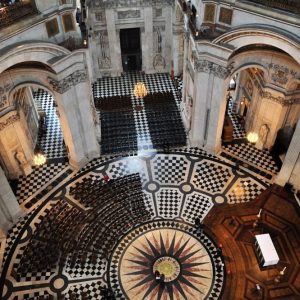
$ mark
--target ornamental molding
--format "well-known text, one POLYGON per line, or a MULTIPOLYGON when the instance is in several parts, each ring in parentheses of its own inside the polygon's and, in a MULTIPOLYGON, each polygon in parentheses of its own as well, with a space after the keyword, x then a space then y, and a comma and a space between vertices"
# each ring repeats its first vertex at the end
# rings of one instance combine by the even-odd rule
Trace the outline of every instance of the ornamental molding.
POLYGON ((231 65, 227 67, 222 66, 218 64, 207 60, 199 59, 194 58, 194 66, 196 71, 199 72, 203 72, 212 74, 216 76, 217 77, 224 79, 228 77, 230 75, 233 68, 233 66, 231 65))
POLYGON ((268 66, 271 71, 272 69, 271 78, 273 81, 274 82, 278 84, 283 85, 287 84, 289 77, 295 78, 294 77, 296 76, 297 72, 288 68, 288 67, 276 64, 270 63, 268 66))
POLYGON ((95 8, 110 9, 114 8, 131 7, 160 7, 171 6, 175 3, 174 2, 173 0, 89 0, 91 1, 87 1, 87 6, 91 6, 95 8))
POLYGON ((11 116, 7 118, 5 122, 0 122, 0 131, 1 131, 10 125, 14 123, 20 119, 20 117, 17 112, 16 114, 12 115, 11 116))
POLYGON ((119 20, 133 18, 141 18, 141 14, 140 10, 128 10, 124 11, 118 11, 117 14, 119 20))
POLYGON ((48 80, 54 91, 59 93, 62 94, 69 90, 72 86, 76 86, 78 84, 87 80, 87 74, 85 70, 78 70, 59 81, 56 80, 50 77, 48 77, 48 80))
POLYGON ((13 85, 8 83, 1 86, 0 87, 0 110, 2 110, 7 107, 9 103, 8 102, 8 97, 7 93, 10 91, 13 86, 13 85))
POLYGON ((274 102, 278 103, 283 106, 289 106, 295 104, 300 104, 300 98, 296 98, 286 99, 284 97, 278 96, 277 97, 272 95, 272 93, 264 91, 260 91, 260 96, 268 100, 270 100, 274 102))

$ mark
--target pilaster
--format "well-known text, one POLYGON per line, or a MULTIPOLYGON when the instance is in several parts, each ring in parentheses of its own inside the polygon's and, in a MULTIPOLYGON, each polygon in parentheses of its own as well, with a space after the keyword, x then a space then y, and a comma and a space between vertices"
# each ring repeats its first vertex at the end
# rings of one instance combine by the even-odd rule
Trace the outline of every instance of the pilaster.
POLYGON ((12 191, 3 171, 0 166, 0 231, 3 231, 5 234, 9 230, 23 213, 19 205, 15 196, 12 191))
POLYGON ((300 189, 300 169, 299 165, 300 157, 300 120, 299 120, 296 127, 295 131, 287 152, 280 171, 275 180, 275 183, 281 186, 284 186, 291 178, 292 182, 291 183, 295 185, 295 188, 300 189))

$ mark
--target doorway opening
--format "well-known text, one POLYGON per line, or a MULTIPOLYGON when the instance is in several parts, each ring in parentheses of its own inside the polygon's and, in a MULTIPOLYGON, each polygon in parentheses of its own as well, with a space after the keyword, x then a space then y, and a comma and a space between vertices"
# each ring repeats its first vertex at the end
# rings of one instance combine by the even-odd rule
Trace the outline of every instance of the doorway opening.
POLYGON ((136 71, 140 71, 141 70, 142 62, 142 56, 140 36, 140 28, 131 28, 127 29, 121 29, 120 32, 120 43, 121 47, 122 63, 124 72, 136 71))

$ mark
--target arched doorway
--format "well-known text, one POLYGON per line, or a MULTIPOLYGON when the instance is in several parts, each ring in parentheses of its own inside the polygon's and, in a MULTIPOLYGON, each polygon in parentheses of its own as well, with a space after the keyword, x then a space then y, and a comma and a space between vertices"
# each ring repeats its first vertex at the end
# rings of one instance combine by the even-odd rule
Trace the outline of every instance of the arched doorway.
POLYGON ((222 139, 223 150, 222 154, 228 158, 233 157, 236 162, 250 166, 254 172, 263 174, 266 178, 271 180, 279 171, 283 162, 293 135, 293 131, 300 116, 300 108, 297 99, 300 93, 295 75, 300 71, 299 64, 289 55, 276 47, 257 44, 241 48, 230 57, 229 62, 234 63, 235 67, 230 77, 235 79, 235 88, 230 87, 230 78, 228 82, 227 107, 223 130, 222 139))

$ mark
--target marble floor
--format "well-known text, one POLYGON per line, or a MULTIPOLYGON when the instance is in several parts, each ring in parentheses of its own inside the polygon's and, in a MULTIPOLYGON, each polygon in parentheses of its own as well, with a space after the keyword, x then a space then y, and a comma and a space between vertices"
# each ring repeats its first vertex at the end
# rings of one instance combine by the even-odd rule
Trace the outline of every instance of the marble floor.
MULTIPOLYGON (((20 179, 15 189, 16 196, 26 215, 10 230, 6 238, 0 241, 0 264, 2 268, 0 283, 0 299, 101 299, 101 289, 109 287, 117 299, 220 299, 226 278, 223 255, 218 255, 219 240, 207 231, 200 235, 194 225, 195 218, 205 219, 212 208, 217 206, 250 203, 271 184, 277 169, 272 167, 272 159, 248 147, 247 152, 262 156, 262 160, 250 164, 245 161, 237 164, 236 150, 225 149, 219 156, 212 155, 199 148, 174 148, 169 151, 139 148, 130 154, 104 155, 92 161, 79 171, 72 171, 65 160, 64 143, 58 142, 56 150, 50 151, 50 159, 45 166, 36 168, 31 175, 20 179), (165 273, 165 284, 158 284, 154 277, 155 269, 165 273), (267 164, 261 164, 263 160, 267 160, 267 164)), ((145 146, 151 142, 147 123, 143 118, 143 111, 134 110, 136 131, 141 133, 141 144, 145 146)), ((101 97, 102 89, 113 90, 117 95, 122 88, 111 89, 115 79, 107 79, 107 86, 94 85, 94 95, 101 97)), ((166 80, 169 89, 170 82, 164 74, 147 84, 155 91, 161 91, 161 81, 166 80)), ((51 125, 47 137, 51 142, 51 125)), ((171 92, 177 94, 173 86, 171 92)), ((43 101, 49 100, 47 95, 43 101)))
MULTIPOLYGON (((242 169, 236 170, 234 165, 223 161, 197 148, 182 148, 169 153, 151 152, 125 157, 107 157, 94 160, 78 172, 72 172, 68 167, 60 169, 54 181, 36 193, 39 200, 27 209, 27 216, 12 229, 7 237, 3 260, 3 267, 1 281, 2 299, 49 299, 49 295, 66 299, 98 299, 101 292, 100 287, 110 286, 118 299, 139 299, 131 297, 132 293, 140 293, 146 295, 145 299, 152 299, 156 293, 162 299, 171 299, 175 296, 182 299, 218 299, 222 291, 225 271, 221 263, 223 258, 216 256, 217 242, 208 235, 198 236, 193 225, 196 216, 203 220, 214 205, 243 203, 252 201, 269 185, 242 169), (28 259, 37 256, 26 256, 34 248, 42 253, 50 253, 56 250, 50 247, 54 237, 46 235, 43 228, 49 227, 56 231, 56 238, 62 232, 77 236, 76 240, 90 245, 91 240, 96 240, 97 231, 93 231, 94 223, 79 222, 81 214, 85 214, 91 208, 86 196, 74 198, 72 191, 90 180, 93 187, 104 185, 103 179, 106 174, 112 181, 125 178, 131 174, 136 174, 140 180, 144 207, 149 214, 146 220, 140 220, 135 224, 131 224, 114 242, 111 253, 105 259, 96 251, 97 243, 80 250, 88 255, 87 259, 71 264, 69 257, 62 261, 59 257, 48 265, 46 255, 38 264, 46 263, 44 269, 35 268, 23 269, 25 264, 24 257, 28 259), (170 275, 174 277, 164 288, 157 284, 150 293, 149 288, 155 284, 151 267, 161 256, 172 259, 170 275), (148 265, 147 274, 136 275, 125 268, 135 268, 140 265, 148 265), (85 230, 80 238, 74 229, 82 230, 83 223, 85 230), (188 252, 192 255, 188 259, 189 263, 182 262, 188 252), (128 259, 135 260, 140 257, 141 262, 128 263, 128 259), (179 265, 180 277, 175 269, 179 265), (204 266, 196 264, 205 260, 204 266), (147 282, 142 286, 144 275, 147 282), (176 246, 171 247, 173 239, 176 246), (195 265, 192 264, 194 254, 195 265), (138 255, 136 251, 144 252, 138 255), (37 240, 40 244, 33 244, 37 240)), ((60 235, 61 243, 65 242, 64 235, 60 235)), ((128 219, 128 211, 124 211, 125 216, 124 220, 128 219)), ((98 220, 104 212, 99 210, 98 220)), ((61 251, 57 251, 57 256, 61 255, 61 251)))

